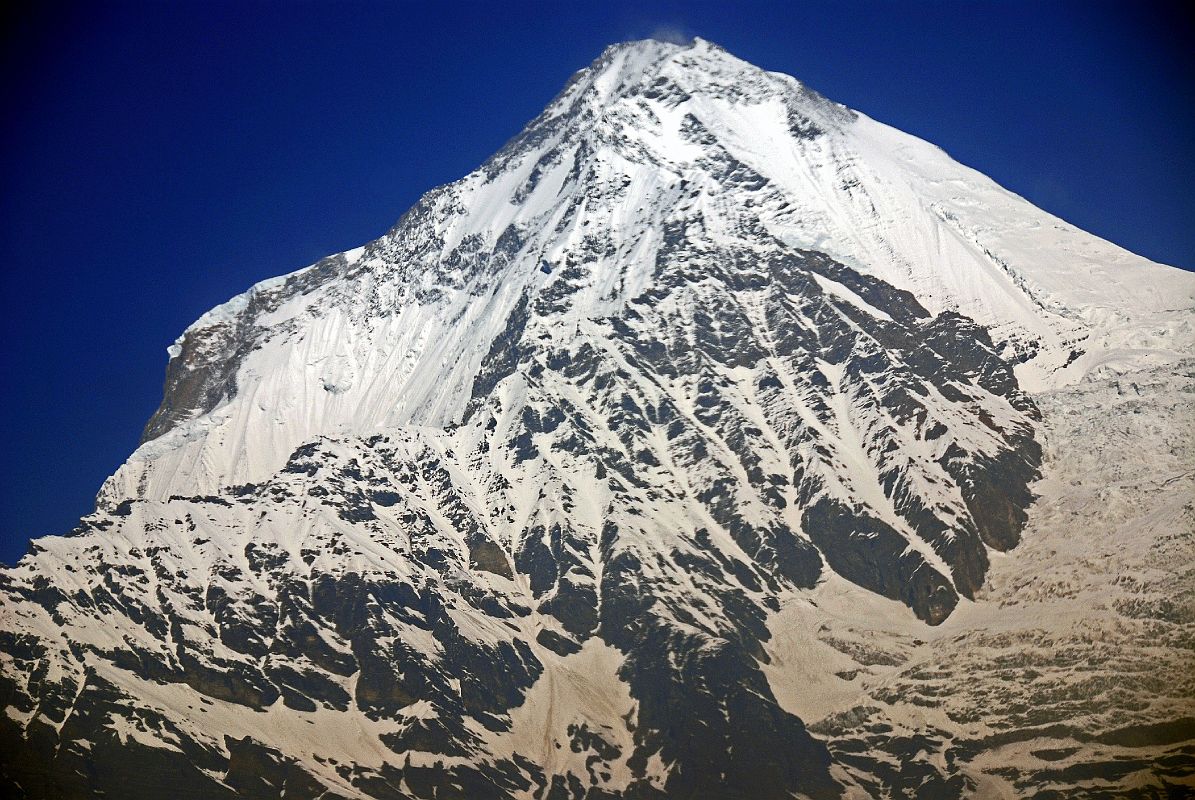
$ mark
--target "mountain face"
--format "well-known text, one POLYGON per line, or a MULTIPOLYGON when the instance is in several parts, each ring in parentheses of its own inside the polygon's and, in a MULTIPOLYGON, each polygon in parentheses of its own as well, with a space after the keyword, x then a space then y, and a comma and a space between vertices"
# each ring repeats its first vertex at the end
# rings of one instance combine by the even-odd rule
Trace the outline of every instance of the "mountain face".
POLYGON ((480 170, 427 194, 380 240, 254 287, 202 317, 171 346, 164 398, 135 454, 102 487, 95 512, 68 536, 39 538, 17 566, 0 571, 1 782, 12 796, 431 798, 1157 796, 1195 785, 1195 503, 1195 276, 1145 261, 1046 214, 925 144, 696 39, 690 47, 649 41, 612 46, 480 170))

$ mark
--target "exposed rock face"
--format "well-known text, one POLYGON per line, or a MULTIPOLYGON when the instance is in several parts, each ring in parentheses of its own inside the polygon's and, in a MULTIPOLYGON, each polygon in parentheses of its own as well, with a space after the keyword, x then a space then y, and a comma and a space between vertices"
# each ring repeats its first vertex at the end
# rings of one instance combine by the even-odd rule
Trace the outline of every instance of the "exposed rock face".
MULTIPOLYGON (((172 347, 165 396, 136 454, 102 489, 97 510, 69 536, 42 538, 16 568, 1 571, 0 730, 5 788, 19 796, 374 797, 835 797, 858 792, 955 796, 1003 783, 1024 791, 1039 773, 992 768, 985 753, 1033 738, 1044 717, 983 715, 961 671, 930 672, 924 659, 946 654, 997 675, 1024 636, 989 626, 986 610, 1009 601, 988 583, 994 565, 1013 581, 1023 530, 1033 530, 1044 433, 1087 388, 1063 389, 1131 337, 1139 363, 1169 363, 1191 332, 1191 315, 1154 302, 1163 290, 1191 298, 1195 283, 1067 228, 1042 241, 1041 213, 921 144, 701 41, 688 48, 648 41, 612 47, 476 174, 427 194, 383 239, 254 288, 200 319, 172 347), (1072 292, 1041 248, 1098 263, 1108 285, 1072 292), (962 710, 917 720, 906 709, 949 690, 962 710), (1162 288, 1127 292, 1114 313, 1100 304, 1130 273, 1162 288)), ((1105 763, 1070 741, 1147 748, 1108 780, 1156 788, 1182 779, 1189 724, 1155 704, 1124 723, 1111 699, 1098 724, 1033 758, 1060 763, 1054 784, 1087 782, 1105 763)), ((1173 606, 1166 647, 1179 648, 1192 622, 1173 606)), ((1125 608, 1155 619, 1153 602, 1126 596, 1125 608)), ((1167 431, 1175 415, 1147 406, 1167 431)))
MULTIPOLYGON (((1195 424, 1195 362, 1162 371, 1144 371, 1039 395, 1048 445, 1037 499, 1015 557, 995 566, 975 605, 928 636, 896 620, 856 619, 818 633, 802 650, 842 676, 829 678, 827 693, 838 692, 843 701, 811 727, 828 740, 836 761, 857 774, 866 792, 879 793, 881 785, 925 786, 916 796, 1152 797, 1189 795, 1195 778, 1195 656, 1190 645, 1195 618, 1191 565, 1195 559, 1195 424)), ((817 599, 822 615, 840 610, 845 596, 830 590, 817 599)), ((808 612, 794 605, 783 619, 792 627, 808 612)), ((776 692, 790 710, 801 709, 776 692)))

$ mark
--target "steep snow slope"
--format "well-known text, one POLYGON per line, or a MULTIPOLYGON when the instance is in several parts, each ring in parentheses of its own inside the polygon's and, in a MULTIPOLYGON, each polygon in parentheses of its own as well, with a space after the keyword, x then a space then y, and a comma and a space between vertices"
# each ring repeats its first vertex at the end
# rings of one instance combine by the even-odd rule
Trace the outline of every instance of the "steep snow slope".
POLYGON ((136 453, 102 488, 97 509, 72 536, 42 538, 16 568, 1 572, 0 681, 6 788, 37 797, 115 791, 135 795, 417 797, 778 797, 888 791, 916 796, 1028 792, 1040 781, 1148 792, 1186 779, 1191 767, 1188 684, 1108 693, 1076 728, 1069 692, 1117 685, 1147 637, 1155 663, 1180 676, 1194 624, 1184 605, 1162 605, 1151 580, 1189 596, 1192 582, 1151 552, 1182 562, 1192 516, 1176 499, 1190 474, 1181 361, 1195 342, 1195 277, 1142 260, 1043 213, 932 148, 698 40, 688 47, 649 41, 611 47, 479 171, 427 194, 384 238, 255 287, 199 319, 171 348, 165 397, 136 453), (1125 431, 1170 452, 1131 459, 1132 487, 1110 481, 1120 430, 1102 418, 1117 379, 1145 388, 1125 431), (1122 510, 1161 497, 1155 515, 1122 525, 1071 484, 1092 469, 1122 510), (1101 662, 1093 684, 1071 681, 1097 625, 1124 654, 1101 662), (1134 570, 1140 585, 1092 568, 1086 554, 1102 534, 1134 570), (1042 757, 1017 749, 1028 737, 1065 741, 1042 757), (1027 651, 1036 661, 1017 692, 1005 686, 1027 651), (1105 746, 1133 749, 1133 769, 1119 771, 1105 746), (1073 599, 1047 588, 1070 573, 1073 599), (1089 538, 1065 547, 1073 523, 1089 538))
POLYGON ((1195 305, 1195 276, 1150 263, 1044 213, 932 146, 828 101, 788 77, 760 70, 699 39, 690 48, 650 41, 614 47, 572 81, 540 117, 474 174, 430 193, 384 238, 286 277, 261 283, 196 322, 172 348, 166 401, 146 431, 147 442, 104 488, 102 501, 210 491, 228 481, 255 481, 275 471, 298 445, 315 437, 408 424, 438 427, 461 421, 482 359, 523 294, 537 295, 555 281, 541 266, 585 269, 586 281, 550 334, 568 336, 570 324, 611 314, 644 289, 664 244, 662 233, 675 218, 690 219, 713 244, 771 243, 823 252, 862 273, 909 291, 933 314, 952 309, 991 329, 998 351, 1015 362, 1022 387, 1035 391, 1076 381, 1088 372, 1127 359, 1171 360, 1195 341, 1189 310, 1195 305))

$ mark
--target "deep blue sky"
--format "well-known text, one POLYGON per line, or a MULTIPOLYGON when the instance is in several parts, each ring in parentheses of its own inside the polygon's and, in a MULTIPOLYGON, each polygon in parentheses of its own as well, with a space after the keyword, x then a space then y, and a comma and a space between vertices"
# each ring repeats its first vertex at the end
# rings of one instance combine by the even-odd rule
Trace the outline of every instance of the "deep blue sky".
POLYGON ((425 190, 469 172, 536 114, 567 80, 611 42, 669 31, 703 35, 755 64, 795 75, 830 97, 927 139, 1051 212, 1152 259, 1195 267, 1195 137, 1191 22, 1174 9, 1139 3, 643 3, 381 3, 149 2, 133 4, 45 4, 4 21, 0 77, 5 112, 0 118, 0 332, 2 471, 0 475, 0 562, 19 558, 29 537, 66 531, 87 511, 100 484, 135 447, 142 426, 159 401, 167 346, 200 313, 256 282, 381 235, 425 190))

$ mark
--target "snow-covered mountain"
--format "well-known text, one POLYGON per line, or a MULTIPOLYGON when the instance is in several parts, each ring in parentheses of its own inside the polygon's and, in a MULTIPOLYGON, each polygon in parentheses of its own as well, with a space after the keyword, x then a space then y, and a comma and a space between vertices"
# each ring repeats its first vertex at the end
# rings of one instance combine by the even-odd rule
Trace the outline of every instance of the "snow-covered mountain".
POLYGON ((614 46, 574 77, 546 110, 472 175, 430 192, 383 238, 252 288, 197 320, 170 349, 165 396, 138 449, 100 491, 97 508, 70 536, 39 538, 19 565, 0 572, 3 782, 16 796, 351 797, 573 797, 1012 796, 1042 791, 1117 797, 1191 785, 1195 761, 1193 360, 1195 275, 1148 262, 1046 214, 930 145, 827 100, 790 77, 762 71, 699 39, 686 46, 647 40, 614 46))

